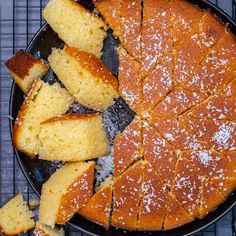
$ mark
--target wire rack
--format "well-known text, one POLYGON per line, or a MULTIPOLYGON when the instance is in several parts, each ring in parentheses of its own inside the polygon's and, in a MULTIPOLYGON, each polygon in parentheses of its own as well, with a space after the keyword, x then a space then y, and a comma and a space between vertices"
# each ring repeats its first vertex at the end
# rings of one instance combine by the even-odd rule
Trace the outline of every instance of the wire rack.
MULTIPOLYGON (((8 111, 11 85, 12 83, 12 79, 3 63, 17 51, 17 50, 26 48, 26 47, 34 35, 42 25, 44 21, 42 17, 41 10, 46 4, 48 0, 7 0, 9 1, 0 0, 0 46, 1 50, 0 57, 1 61, 0 70, 0 132, 0 207, 16 194, 22 192, 26 200, 37 198, 23 174, 16 160, 14 152, 11 143, 9 128, 9 120, 8 111)), ((236 235, 235 226, 235 219, 236 209, 234 209, 219 221, 203 231, 196 234, 193 236, 229 236, 236 235)), ((236 0, 211 0, 236 20, 236 0)), ((89 236, 67 225, 65 228, 66 235, 75 236, 89 236)), ((23 235, 32 235, 32 232, 30 232, 23 235)))

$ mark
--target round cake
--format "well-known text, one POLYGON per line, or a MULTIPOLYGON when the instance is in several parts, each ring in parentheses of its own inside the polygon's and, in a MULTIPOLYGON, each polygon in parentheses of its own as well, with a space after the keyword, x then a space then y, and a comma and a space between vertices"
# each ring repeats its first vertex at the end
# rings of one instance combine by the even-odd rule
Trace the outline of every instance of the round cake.
POLYGON ((199 8, 186 1, 178 0, 161 0, 157 1, 149 0, 129 0, 125 1, 105 0, 95 0, 95 5, 108 25, 114 30, 115 37, 119 38, 121 44, 117 51, 119 59, 119 74, 120 94, 130 107, 136 113, 136 117, 122 133, 116 136, 114 143, 114 180, 113 211, 111 217, 111 224, 116 227, 135 230, 166 230, 177 227, 190 222, 197 218, 201 219, 223 202, 236 187, 236 38, 228 31, 226 26, 210 12, 199 8))

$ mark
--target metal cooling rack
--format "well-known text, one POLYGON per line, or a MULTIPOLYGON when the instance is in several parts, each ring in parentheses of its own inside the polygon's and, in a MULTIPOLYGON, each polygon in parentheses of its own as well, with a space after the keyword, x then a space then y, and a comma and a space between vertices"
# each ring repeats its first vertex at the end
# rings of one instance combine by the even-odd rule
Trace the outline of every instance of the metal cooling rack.
MULTIPOLYGON (((37 198, 24 176, 16 160, 11 143, 9 127, 9 120, 8 111, 12 79, 3 63, 14 54, 17 50, 26 48, 26 47, 34 35, 42 25, 44 21, 41 14, 41 10, 46 4, 48 0, 0 0, 0 50, 1 48, 0 59, 1 62, 0 67, 0 147, 0 207, 16 194, 22 192, 26 200, 37 198)), ((203 231, 196 234, 193 236, 236 236, 235 222, 236 209, 234 209, 219 221, 203 231)), ((212 2, 216 4, 236 20, 236 0, 212 0, 212 2)), ((69 226, 65 226, 66 235, 73 236, 89 236, 69 226)), ((32 232, 30 232, 23 235, 32 235, 32 232)))

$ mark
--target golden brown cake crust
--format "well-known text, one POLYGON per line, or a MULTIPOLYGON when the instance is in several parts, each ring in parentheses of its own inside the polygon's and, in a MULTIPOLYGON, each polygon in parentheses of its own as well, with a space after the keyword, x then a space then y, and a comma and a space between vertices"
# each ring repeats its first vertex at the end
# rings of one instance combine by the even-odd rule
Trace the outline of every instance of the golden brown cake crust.
POLYGON ((16 74, 17 75, 22 79, 23 79, 28 75, 29 71, 34 64, 39 64, 45 67, 46 67, 43 62, 39 60, 29 53, 23 50, 19 50, 16 54, 5 63, 9 70, 16 74))
POLYGON ((77 49, 66 46, 65 47, 65 52, 69 54, 71 56, 76 58, 76 59, 84 69, 89 71, 91 74, 103 80, 103 82, 107 84, 107 85, 111 85, 118 93, 118 81, 111 73, 107 67, 103 64, 101 60, 94 55, 77 49))
POLYGON ((136 117, 125 129, 122 133, 116 136, 114 142, 114 176, 116 177, 123 173, 126 168, 133 162, 139 158, 143 157, 142 156, 141 150, 142 146, 141 141, 142 143, 141 136, 141 121, 139 117, 136 117))
POLYGON ((32 88, 25 99, 21 107, 17 117, 14 124, 13 128, 12 137, 12 142, 14 147, 21 151, 25 153, 30 157, 32 157, 32 158, 36 156, 36 154, 32 153, 30 153, 26 150, 22 150, 18 143, 19 141, 19 134, 21 127, 21 123, 22 123, 24 119, 29 106, 30 101, 34 99, 35 96, 37 96, 37 94, 41 87, 43 83, 42 80, 38 79, 39 80, 36 80, 32 87, 32 88))
POLYGON ((139 206, 141 198, 141 189, 143 174, 143 168, 145 168, 145 164, 143 161, 139 161, 139 162, 130 167, 128 170, 115 180, 114 187, 113 207, 112 218, 112 224, 113 226, 125 229, 131 229, 135 230, 137 228, 138 220, 138 216, 139 206))
POLYGON ((43 122, 42 124, 52 123, 60 121, 74 120, 91 119, 98 117, 102 117, 102 114, 98 112, 94 113, 82 113, 84 114, 74 113, 65 114, 58 116, 54 117, 43 122))
POLYGON ((56 223, 61 224, 65 224, 73 215, 76 212, 82 207, 86 205, 89 201, 92 196, 93 192, 94 173, 94 169, 96 164, 94 162, 94 164, 90 166, 87 170, 68 187, 67 191, 63 196, 61 200, 61 204, 56 218, 56 223))
POLYGON ((86 206, 81 208, 78 212, 81 215, 89 220, 90 220, 98 224, 103 226, 107 229, 109 228, 109 224, 111 208, 112 200, 112 185, 111 185, 102 189, 95 193, 86 206))

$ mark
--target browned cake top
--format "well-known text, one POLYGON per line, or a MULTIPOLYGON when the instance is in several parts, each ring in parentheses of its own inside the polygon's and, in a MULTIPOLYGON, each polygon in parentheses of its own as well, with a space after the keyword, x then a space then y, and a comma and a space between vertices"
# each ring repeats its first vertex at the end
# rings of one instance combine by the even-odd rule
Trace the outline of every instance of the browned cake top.
POLYGON ((65 224, 79 209, 87 204, 92 196, 93 192, 94 170, 95 164, 89 168, 69 186, 67 190, 63 195, 61 201, 60 207, 56 218, 56 223, 61 224, 65 224))
POLYGON ((100 79, 105 83, 108 85, 111 85, 118 93, 118 83, 117 79, 113 76, 107 67, 103 64, 101 60, 94 55, 83 51, 81 51, 75 48, 72 48, 65 46, 65 51, 71 56, 75 57, 76 59, 82 67, 94 76, 100 79))
POLYGON ((14 56, 5 63, 9 70, 11 71, 23 79, 27 76, 30 70, 35 64, 39 64, 44 65, 43 62, 42 62, 29 53, 23 50, 19 50, 14 56))

